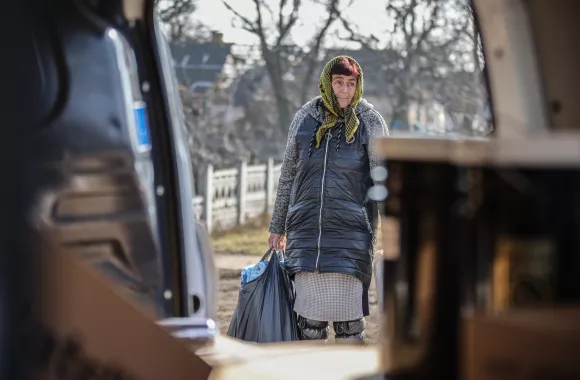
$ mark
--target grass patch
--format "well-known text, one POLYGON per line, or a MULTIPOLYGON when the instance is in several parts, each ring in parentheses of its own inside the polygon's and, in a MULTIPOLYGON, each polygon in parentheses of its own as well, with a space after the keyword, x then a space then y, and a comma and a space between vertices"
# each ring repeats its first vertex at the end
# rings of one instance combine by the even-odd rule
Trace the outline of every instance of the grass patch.
POLYGON ((268 239, 269 235, 268 228, 270 217, 266 215, 249 221, 245 225, 233 228, 227 231, 213 233, 211 239, 215 253, 254 255, 262 255, 268 250, 268 239))

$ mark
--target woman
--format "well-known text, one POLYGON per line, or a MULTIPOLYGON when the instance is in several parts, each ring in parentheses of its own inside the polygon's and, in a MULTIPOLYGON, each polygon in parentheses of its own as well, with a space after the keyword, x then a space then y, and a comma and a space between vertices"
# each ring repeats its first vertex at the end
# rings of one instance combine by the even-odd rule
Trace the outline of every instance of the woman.
POLYGON ((364 340, 364 317, 369 314, 368 289, 371 281, 375 218, 369 218, 374 208, 367 196, 367 191, 373 184, 370 172, 378 163, 372 151, 373 140, 378 136, 388 134, 386 123, 373 106, 363 99, 363 73, 358 63, 351 57, 339 56, 327 63, 320 77, 320 95, 303 106, 296 114, 290 128, 274 209, 270 225, 269 246, 280 250, 286 243, 285 266, 294 277, 296 292, 295 310, 298 315, 300 339, 328 339, 329 322, 333 322, 337 340, 344 339, 364 340))

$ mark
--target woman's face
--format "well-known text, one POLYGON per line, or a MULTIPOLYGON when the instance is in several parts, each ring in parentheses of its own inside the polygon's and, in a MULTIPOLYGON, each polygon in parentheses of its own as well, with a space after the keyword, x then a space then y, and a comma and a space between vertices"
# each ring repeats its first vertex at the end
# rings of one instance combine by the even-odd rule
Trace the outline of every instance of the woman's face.
POLYGON ((332 85, 333 91, 338 100, 340 107, 344 108, 351 104, 356 90, 357 82, 357 78, 353 76, 339 75, 341 74, 333 74, 332 77, 332 85))

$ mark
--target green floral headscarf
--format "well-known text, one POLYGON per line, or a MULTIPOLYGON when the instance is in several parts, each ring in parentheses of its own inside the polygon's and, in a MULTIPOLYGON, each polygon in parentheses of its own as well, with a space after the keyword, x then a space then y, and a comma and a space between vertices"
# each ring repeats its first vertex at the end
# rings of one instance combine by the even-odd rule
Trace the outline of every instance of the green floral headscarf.
POLYGON ((343 56, 338 56, 329 61, 325 66, 321 74, 319 87, 321 96, 324 104, 328 111, 323 123, 316 133, 316 147, 318 148, 326 132, 335 125, 339 120, 344 119, 346 127, 345 139, 347 143, 351 143, 357 130, 359 125, 359 121, 356 115, 356 107, 361 99, 363 91, 363 73, 359 64, 352 57, 345 57, 355 64, 358 69, 360 74, 358 78, 355 93, 352 101, 350 105, 343 109, 340 108, 338 100, 333 91, 332 84, 331 71, 335 65, 343 56))

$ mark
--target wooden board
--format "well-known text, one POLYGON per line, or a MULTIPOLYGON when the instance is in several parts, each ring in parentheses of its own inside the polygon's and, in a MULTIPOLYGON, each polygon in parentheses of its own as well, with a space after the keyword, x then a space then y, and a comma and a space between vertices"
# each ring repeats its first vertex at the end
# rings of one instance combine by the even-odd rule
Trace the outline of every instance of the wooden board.
POLYGON ((458 138, 452 139, 441 137, 430 137, 406 135, 385 137, 376 141, 375 148, 378 155, 387 160, 447 162, 458 165, 518 166, 527 167, 557 167, 580 168, 580 133, 555 133, 550 135, 529 137, 518 139, 504 139, 458 138))
POLYGON ((580 350, 580 309, 569 309, 554 309, 515 311, 485 316, 476 315, 464 317, 462 339, 464 348, 461 352, 463 357, 462 368, 463 379, 470 380, 497 380, 506 379, 515 380, 540 379, 580 379, 580 362, 577 355, 580 350))
POLYGON ((141 310, 117 292, 91 268, 78 262, 70 253, 48 241, 40 241, 42 256, 42 277, 39 289, 41 293, 40 330, 46 335, 45 340, 53 342, 47 361, 39 371, 47 378, 76 378, 71 374, 88 373, 107 373, 116 378, 146 380, 170 379, 197 380, 207 379, 212 369, 210 365, 192 353, 185 343, 174 338, 141 310), (63 375, 64 370, 70 377, 63 375))
POLYGON ((270 344, 255 344, 243 342, 227 337, 220 336, 216 340, 214 351, 197 350, 197 354, 214 368, 210 377, 211 380, 278 379, 304 379, 331 380, 373 378, 379 371, 379 347, 374 345, 362 346, 334 344, 330 345, 314 342, 301 342, 270 344))

